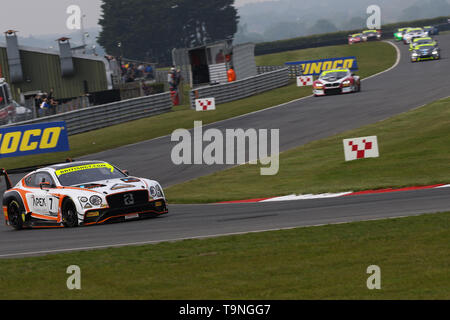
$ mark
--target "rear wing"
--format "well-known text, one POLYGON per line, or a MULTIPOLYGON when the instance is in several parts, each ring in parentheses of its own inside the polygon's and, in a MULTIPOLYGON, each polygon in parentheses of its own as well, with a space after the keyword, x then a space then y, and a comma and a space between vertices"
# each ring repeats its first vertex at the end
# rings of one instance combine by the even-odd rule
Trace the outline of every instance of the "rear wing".
MULTIPOLYGON (((49 164, 47 165, 43 165, 31 167, 16 169, 9 170, 11 174, 23 173, 27 173, 48 166, 52 165, 54 164, 49 164)), ((3 176, 5 177, 6 189, 7 190, 13 189, 12 188, 12 183, 9 176, 7 171, 3 168, 0 168, 0 177, 3 176)), ((74 162, 74 160, 70 158, 67 158, 66 161, 67 163, 74 162)))
POLYGON ((8 174, 6 170, 2 168, 0 170, 0 177, 3 176, 5 177, 6 189, 6 190, 10 190, 12 188, 12 184, 8 174))

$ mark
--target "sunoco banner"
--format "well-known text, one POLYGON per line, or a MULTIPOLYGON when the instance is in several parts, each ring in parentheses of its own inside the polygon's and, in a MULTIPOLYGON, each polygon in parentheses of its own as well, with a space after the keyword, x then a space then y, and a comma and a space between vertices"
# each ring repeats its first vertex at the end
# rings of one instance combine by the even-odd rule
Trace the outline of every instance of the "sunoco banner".
POLYGON ((44 153, 49 153, 66 151, 70 150, 66 125, 65 122, 55 122, 51 123, 46 123, 12 127, 0 128, 0 158, 11 157, 15 157, 29 155, 44 153))
POLYGON ((349 69, 352 71, 358 71, 358 66, 356 57, 352 56, 353 57, 332 58, 328 59, 314 60, 306 61, 290 62, 286 63, 287 66, 294 65, 301 66, 301 70, 303 70, 303 75, 320 75, 324 71, 332 69, 340 68, 349 69))

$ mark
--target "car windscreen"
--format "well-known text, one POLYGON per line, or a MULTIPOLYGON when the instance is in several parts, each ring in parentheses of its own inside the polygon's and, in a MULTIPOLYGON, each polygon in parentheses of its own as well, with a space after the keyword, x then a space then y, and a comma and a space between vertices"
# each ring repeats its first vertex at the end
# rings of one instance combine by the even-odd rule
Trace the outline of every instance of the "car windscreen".
POLYGON ((319 79, 327 81, 329 80, 336 81, 334 80, 339 80, 349 75, 347 71, 330 71, 332 72, 327 72, 323 74, 319 77, 319 79))
POLYGON ((420 50, 428 50, 435 49, 435 47, 431 45, 423 45, 418 48, 420 50))
POLYGON ((414 43, 417 45, 427 44, 432 43, 432 40, 430 39, 425 39, 421 40, 416 40, 414 43))
POLYGON ((126 175, 116 168, 106 163, 101 164, 94 164, 79 166, 70 167, 54 171, 59 181, 62 186, 73 186, 85 184, 93 182, 105 180, 109 180, 126 177, 126 175))

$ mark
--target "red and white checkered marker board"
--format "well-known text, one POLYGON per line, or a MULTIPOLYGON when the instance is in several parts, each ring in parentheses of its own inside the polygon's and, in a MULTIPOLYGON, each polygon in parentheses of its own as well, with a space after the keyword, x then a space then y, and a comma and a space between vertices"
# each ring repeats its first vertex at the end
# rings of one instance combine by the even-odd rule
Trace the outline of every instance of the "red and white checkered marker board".
POLYGON ((205 111, 216 110, 215 102, 215 98, 205 98, 203 99, 196 99, 195 101, 196 107, 196 111, 205 111))
POLYGON ((364 137, 349 139, 345 139, 343 140, 345 156, 345 160, 348 161, 367 158, 374 158, 379 157, 378 141, 376 136, 371 136, 369 137, 364 137))
POLYGON ((301 76, 297 77, 297 86, 299 87, 308 86, 312 86, 313 84, 313 76, 301 76))

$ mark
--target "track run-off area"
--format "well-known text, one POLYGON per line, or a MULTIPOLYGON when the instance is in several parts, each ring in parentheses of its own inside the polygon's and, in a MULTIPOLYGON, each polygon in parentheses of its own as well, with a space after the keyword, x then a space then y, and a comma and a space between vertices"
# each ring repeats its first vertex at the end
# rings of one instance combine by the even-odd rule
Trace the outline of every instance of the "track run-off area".
MULTIPOLYGON (((406 216, 446 211, 450 210, 450 188, 436 189, 365 195, 338 198, 264 203, 192 205, 169 205, 170 213, 166 216, 149 220, 74 229, 28 230, 17 232, 1 223, 0 228, 0 258, 10 258, 51 253, 141 244, 290 228, 406 216)), ((366 79, 362 83, 362 92, 354 94, 316 98, 308 97, 274 107, 205 126, 222 130, 238 128, 247 129, 280 129, 280 152, 346 131, 383 120, 448 96, 450 79, 450 35, 436 36, 442 51, 442 60, 411 64, 408 47, 396 42, 400 55, 397 65, 388 71, 366 79)), ((224 165, 174 165, 171 160, 171 152, 176 143, 171 142, 170 135, 84 157, 76 160, 103 160, 128 170, 133 176, 153 178, 167 187, 216 172, 231 167, 224 165)), ((14 183, 24 175, 13 175, 14 183)))

